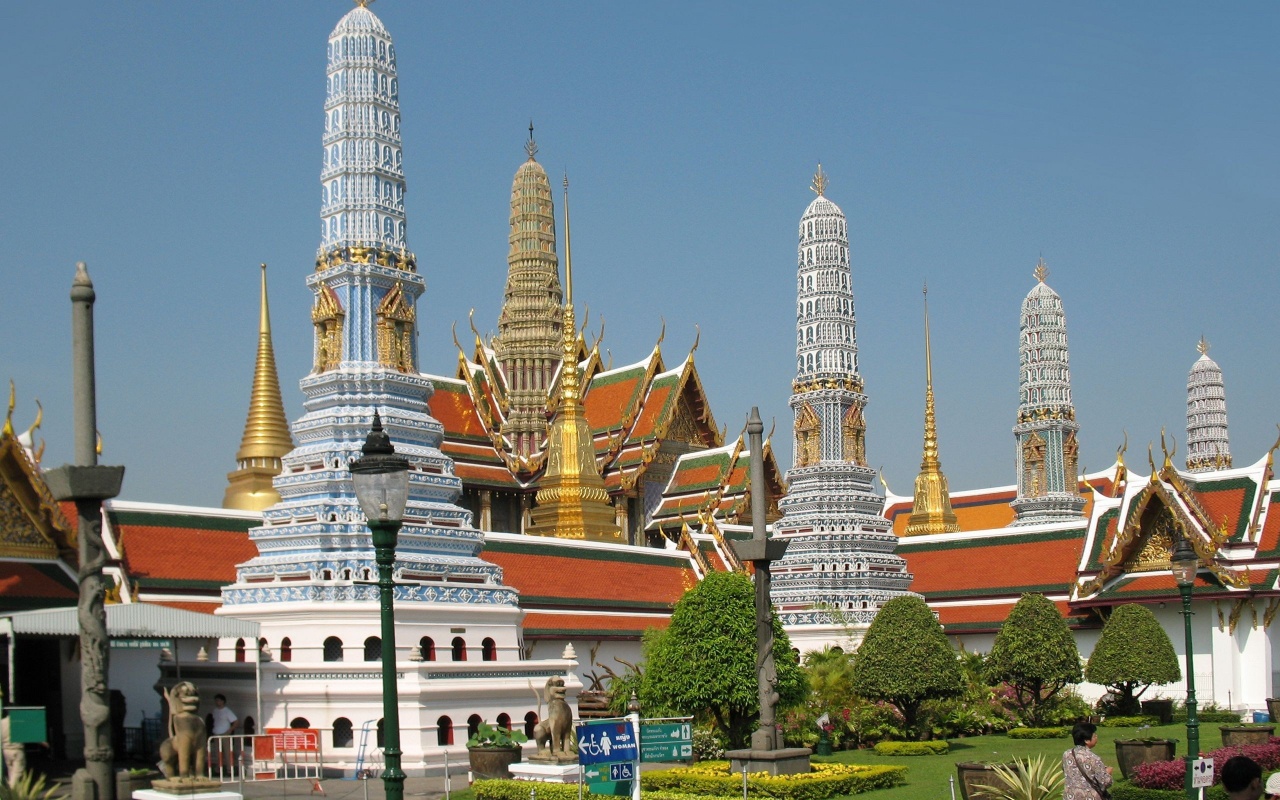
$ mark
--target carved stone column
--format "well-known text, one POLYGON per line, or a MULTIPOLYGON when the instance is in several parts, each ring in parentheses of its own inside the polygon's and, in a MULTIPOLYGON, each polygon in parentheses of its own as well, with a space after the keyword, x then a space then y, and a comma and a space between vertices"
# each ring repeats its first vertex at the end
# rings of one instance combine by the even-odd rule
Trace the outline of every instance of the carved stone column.
POLYGON ((492 531, 492 491, 485 489, 479 491, 480 504, 479 527, 481 531, 492 531))

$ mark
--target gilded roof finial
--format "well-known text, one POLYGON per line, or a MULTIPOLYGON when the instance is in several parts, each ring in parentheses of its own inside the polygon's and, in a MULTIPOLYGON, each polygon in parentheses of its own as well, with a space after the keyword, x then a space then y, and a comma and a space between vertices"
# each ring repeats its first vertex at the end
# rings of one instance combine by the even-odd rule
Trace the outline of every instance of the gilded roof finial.
POLYGON ((927 302, 927 282, 923 285, 926 363, 926 381, 924 442, 921 470, 916 479, 913 508, 905 534, 909 536, 914 535, 955 532, 960 529, 950 502, 947 480, 941 468, 938 445, 934 394, 932 386, 931 359, 931 341, 927 302))
POLYGON ((1042 257, 1040 257, 1034 270, 1034 275, 1040 283, 1044 283, 1049 273, 1049 271, 1046 263, 1042 257))
POLYGON ((529 129, 529 139, 525 146, 525 150, 528 155, 529 160, 534 160, 538 150, 534 137, 534 126, 532 120, 530 120, 529 129))
POLYGON ((823 171, 821 163, 819 161, 816 172, 811 185, 811 190, 815 192, 819 197, 824 196, 825 190, 829 184, 829 180, 823 171))
POLYGON ((1198 352, 1202 355, 1207 355, 1210 349, 1210 345, 1202 334, 1197 345, 1198 352))
POLYGON ((566 306, 572 307, 573 300, 572 283, 570 227, 568 195, 569 183, 566 169, 563 179, 565 225, 565 274, 566 306))
POLYGON ((359 7, 364 8, 366 7, 375 0, 353 0, 354 3, 359 7))
POLYGON ((13 378, 10 381, 10 391, 9 395, 8 408, 2 432, 3 434, 12 436, 15 432, 12 423, 12 415, 16 406, 16 388, 13 378))

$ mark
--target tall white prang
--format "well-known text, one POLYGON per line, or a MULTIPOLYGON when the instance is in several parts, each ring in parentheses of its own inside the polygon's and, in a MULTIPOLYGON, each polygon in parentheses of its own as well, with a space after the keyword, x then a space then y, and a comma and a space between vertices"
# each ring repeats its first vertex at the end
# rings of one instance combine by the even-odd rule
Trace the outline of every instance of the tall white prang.
POLYGON ((1231 468, 1232 462, 1229 445, 1227 414, 1223 373, 1218 364, 1208 356, 1209 343, 1202 337, 1198 345, 1200 356, 1190 369, 1187 385, 1187 447, 1186 466, 1191 473, 1231 468))

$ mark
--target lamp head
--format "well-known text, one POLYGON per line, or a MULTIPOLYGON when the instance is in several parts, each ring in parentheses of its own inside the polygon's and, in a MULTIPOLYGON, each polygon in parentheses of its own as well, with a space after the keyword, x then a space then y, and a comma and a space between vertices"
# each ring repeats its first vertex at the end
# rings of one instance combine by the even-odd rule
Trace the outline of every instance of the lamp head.
POLYGON ((1199 565, 1199 560, 1194 550, 1185 536, 1179 538, 1178 542, 1170 558, 1171 569, 1179 587, 1186 588, 1193 585, 1199 565))
POLYGON ((401 522, 407 501, 409 461, 396 453, 389 437, 383 428, 379 413, 375 411, 372 427, 362 448, 362 457, 352 462, 349 466, 357 499, 368 520, 372 521, 401 522))

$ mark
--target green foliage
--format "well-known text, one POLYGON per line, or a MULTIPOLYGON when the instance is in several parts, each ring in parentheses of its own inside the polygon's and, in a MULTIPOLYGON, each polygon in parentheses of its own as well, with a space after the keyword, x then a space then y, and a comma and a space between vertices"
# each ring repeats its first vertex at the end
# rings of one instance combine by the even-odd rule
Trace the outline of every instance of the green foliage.
POLYGON ((1049 739, 1064 738, 1068 736, 1070 730, 1066 727, 1043 727, 1039 728, 1021 727, 1008 729, 1007 735, 1012 739, 1049 739))
POLYGON ((1089 681, 1106 686, 1118 695, 1115 705, 1119 713, 1132 715, 1139 713, 1139 697, 1152 685, 1181 681, 1182 675, 1170 638, 1149 608, 1136 604, 1125 604, 1117 607, 1108 619, 1083 674, 1089 681))
MULTIPOLYGON (((498 779, 485 779, 475 781, 471 787, 475 800, 529 800, 531 789, 536 788, 537 800, 578 800, 578 786, 574 784, 540 783, 531 785, 529 781, 498 779)), ((645 800, 690 800, 689 795, 645 790, 643 796, 645 800)), ((454 790, 454 796, 458 796, 458 791, 454 790)))
MULTIPOLYGON (((1119 780, 1110 787, 1111 797, 1115 800, 1184 800, 1186 795, 1183 791, 1174 790, 1149 789, 1136 786, 1128 781, 1119 780)), ((1219 782, 1205 791, 1205 800, 1228 800, 1226 793, 1219 782)))
MULTIPOLYGON (((784 800, 819 800, 905 784, 905 767, 881 765, 861 766, 817 762, 810 773, 776 776, 761 772, 748 774, 748 792, 750 796, 780 798, 784 800)), ((641 784, 646 800, 651 797, 650 790, 677 793, 686 800, 691 796, 736 798, 742 796, 742 778, 740 774, 730 774, 728 762, 705 762, 697 765, 642 773, 641 784)), ((501 798, 496 800, 516 800, 516 798, 501 798)))
POLYGON ((1111 728, 1153 726, 1159 723, 1158 717, 1144 715, 1136 716, 1107 716, 1100 724, 1101 727, 1107 727, 1111 728))
POLYGON ((994 800, 1049 800, 1061 797, 1064 789, 1064 775, 1060 764, 1040 754, 1012 766, 1006 765, 993 765, 995 779, 992 784, 980 785, 976 787, 984 790, 994 800))
POLYGON ((708 726, 698 725, 692 730, 692 750, 694 760, 698 762, 712 760, 719 760, 725 758, 726 742, 723 736, 719 732, 708 726))
POLYGON ((921 598, 912 594, 890 599, 878 612, 856 654, 853 663, 853 688, 860 697, 891 702, 903 716, 905 727, 916 736, 929 735, 930 731, 920 729, 917 718, 923 701, 960 695, 964 688, 957 656, 933 614, 921 598))
POLYGON ((906 742, 888 741, 878 743, 874 746, 874 750, 878 755, 893 756, 909 756, 940 755, 949 752, 949 742, 942 740, 938 741, 906 742))
POLYGON ((483 747, 506 748, 515 747, 528 741, 528 737, 520 730, 511 730, 498 726, 492 726, 485 722, 481 722, 477 729, 477 733, 467 741, 467 747, 483 747))
POLYGON ((0 784, 0 800, 67 800, 68 795, 59 793, 60 786, 56 783, 49 786, 45 775, 26 770, 14 785, 8 785, 6 776, 6 781, 0 784))
MULTIPOLYGON (((754 585, 744 573, 713 572, 684 594, 673 610, 670 626, 664 631, 647 634, 643 643, 645 667, 640 683, 640 700, 647 715, 693 715, 700 720, 713 720, 733 748, 745 746, 758 718, 754 585)), ((774 644, 773 650, 781 708, 795 706, 808 696, 808 683, 775 612, 773 616, 774 644)))
POLYGON ((987 658, 987 673, 990 680, 1007 682, 1014 691, 1014 701, 1025 724, 1035 727, 1044 726, 1047 703, 1068 686, 1080 682, 1082 674, 1074 638, 1061 614, 1053 603, 1041 594, 1024 594, 1004 621, 987 658))
MULTIPOLYGON (((1197 711, 1197 718, 1200 723, 1239 723, 1242 717, 1239 713, 1220 707, 1211 702, 1206 704, 1199 705, 1197 711)), ((1187 724, 1187 711, 1184 701, 1178 701, 1175 707, 1172 722, 1179 724, 1187 724)))

